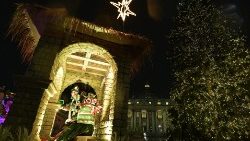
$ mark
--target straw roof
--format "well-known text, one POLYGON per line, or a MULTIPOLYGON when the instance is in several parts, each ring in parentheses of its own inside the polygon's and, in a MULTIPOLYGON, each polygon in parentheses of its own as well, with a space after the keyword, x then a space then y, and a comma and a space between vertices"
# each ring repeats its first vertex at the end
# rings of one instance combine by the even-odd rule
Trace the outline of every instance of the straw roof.
POLYGON ((39 5, 19 4, 18 3, 16 11, 14 15, 8 31, 8 36, 10 36, 12 40, 17 42, 21 52, 23 60, 26 62, 30 62, 32 60, 33 54, 35 50, 41 36, 43 36, 47 24, 50 23, 62 24, 63 28, 68 32, 77 32, 82 33, 101 39, 118 44, 139 47, 141 53, 137 57, 137 61, 132 64, 133 68, 137 68, 140 64, 138 60, 142 60, 143 56, 149 52, 152 44, 151 41, 143 37, 114 30, 111 28, 107 28, 83 21, 79 19, 70 16, 65 8, 51 8, 43 7, 39 5))

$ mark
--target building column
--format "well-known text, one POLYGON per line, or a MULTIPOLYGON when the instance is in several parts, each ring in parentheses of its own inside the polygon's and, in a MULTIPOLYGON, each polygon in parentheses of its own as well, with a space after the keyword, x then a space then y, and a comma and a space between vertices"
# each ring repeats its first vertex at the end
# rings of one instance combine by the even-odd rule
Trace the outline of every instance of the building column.
POLYGON ((149 131, 149 123, 150 125, 149 120, 149 111, 147 111, 147 120, 146 118, 147 122, 146 121, 147 125, 146 124, 147 128, 147 131, 149 131))
POLYGON ((132 111, 131 120, 130 118, 131 122, 130 120, 131 124, 130 131, 133 131, 134 126, 133 123, 133 118, 134 120, 133 115, 133 109, 132 111))
POLYGON ((155 128, 156 130, 155 126, 156 120, 155 116, 156 118, 156 112, 154 110, 152 113, 152 132, 155 133, 155 128))
POLYGON ((142 124, 142 114, 140 110, 139 115, 139 128, 138 126, 139 130, 141 130, 142 124))
POLYGON ((136 111, 133 111, 133 131, 135 131, 136 127, 136 111))
POLYGON ((163 111, 163 132, 166 132, 166 112, 168 111, 164 110, 163 111))

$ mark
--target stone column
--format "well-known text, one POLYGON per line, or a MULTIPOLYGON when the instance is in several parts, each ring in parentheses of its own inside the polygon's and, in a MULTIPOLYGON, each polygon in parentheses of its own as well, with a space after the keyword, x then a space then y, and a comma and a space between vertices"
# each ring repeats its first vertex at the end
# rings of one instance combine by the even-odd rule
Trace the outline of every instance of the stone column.
POLYGON ((41 128, 40 137, 43 138, 49 138, 52 130, 54 121, 56 116, 57 110, 59 109, 60 105, 61 104, 55 103, 50 103, 50 101, 47 105, 47 106, 46 110, 44 114, 44 118, 41 128))
POLYGON ((142 113, 143 112, 139 111, 139 130, 141 130, 142 124, 142 113))
POLYGON ((133 122, 133 118, 134 120, 133 115, 133 109, 132 111, 132 115, 130 120, 131 124, 131 126, 129 130, 132 131, 133 131, 133 126, 134 128, 133 122))
POLYGON ((152 132, 155 133, 155 128, 156 130, 155 126, 156 120, 156 112, 154 111, 152 111, 152 132))
POLYGON ((147 111, 147 131, 149 131, 149 123, 150 125, 149 120, 149 111, 147 111))
POLYGON ((164 110, 163 111, 163 132, 166 132, 166 112, 168 111, 164 110))
POLYGON ((133 114, 134 112, 133 117, 133 131, 135 131, 136 127, 136 115, 137 113, 134 109, 134 111, 133 114))

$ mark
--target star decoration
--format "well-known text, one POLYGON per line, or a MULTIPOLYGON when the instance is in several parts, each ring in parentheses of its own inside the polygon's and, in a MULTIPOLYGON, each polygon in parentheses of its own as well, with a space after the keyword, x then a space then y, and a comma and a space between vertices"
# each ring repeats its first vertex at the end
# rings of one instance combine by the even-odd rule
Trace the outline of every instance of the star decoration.
POLYGON ((118 14, 117 20, 120 16, 124 22, 126 17, 127 16, 131 15, 136 16, 136 14, 129 9, 129 4, 130 4, 132 0, 122 0, 122 2, 114 3, 116 2, 110 2, 111 4, 118 8, 119 16, 118 14))

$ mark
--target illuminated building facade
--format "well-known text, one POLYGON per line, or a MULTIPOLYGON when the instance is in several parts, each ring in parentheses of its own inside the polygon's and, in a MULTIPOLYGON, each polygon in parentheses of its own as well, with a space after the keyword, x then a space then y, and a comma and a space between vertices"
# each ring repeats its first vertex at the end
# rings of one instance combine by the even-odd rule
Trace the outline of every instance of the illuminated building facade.
POLYGON ((145 85, 145 98, 131 99, 129 99, 128 104, 128 125, 127 127, 129 132, 131 136, 143 137, 144 139, 149 138, 154 138, 156 141, 158 137, 160 139, 164 138, 165 134, 167 131, 167 126, 166 124, 169 117, 167 115, 168 111, 167 111, 170 107, 171 106, 171 102, 167 99, 159 99, 153 98, 151 97, 151 93, 148 91, 150 87, 149 85, 145 85))

